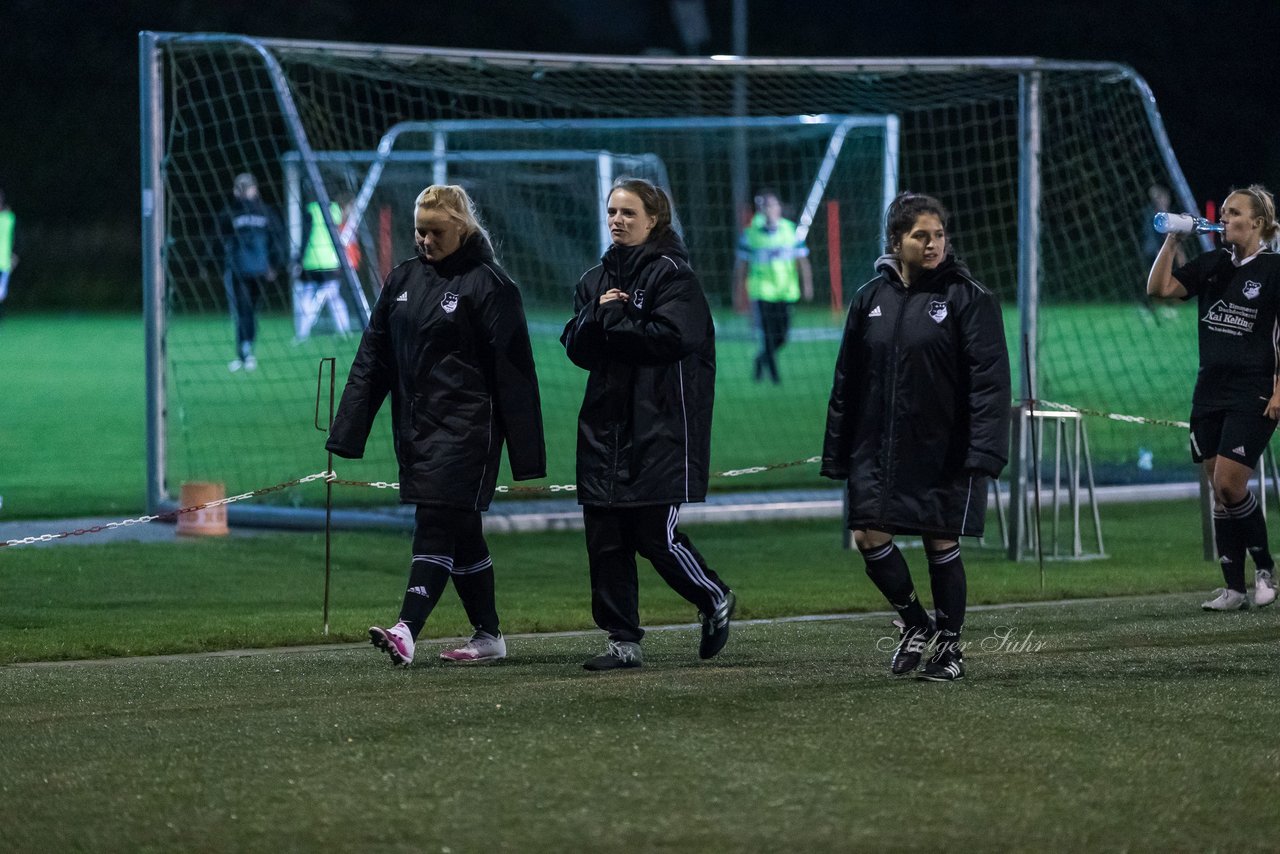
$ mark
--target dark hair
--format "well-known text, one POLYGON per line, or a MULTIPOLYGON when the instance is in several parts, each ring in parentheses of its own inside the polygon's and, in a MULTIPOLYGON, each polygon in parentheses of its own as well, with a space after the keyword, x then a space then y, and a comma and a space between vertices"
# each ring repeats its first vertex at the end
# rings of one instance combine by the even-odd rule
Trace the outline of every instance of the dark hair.
POLYGON ((612 185, 609 195, 614 191, 620 189, 630 192, 640 199, 646 214, 655 218, 655 225, 647 239, 651 240, 673 229, 673 215, 671 202, 666 192, 647 179, 631 177, 619 177, 612 185))
POLYGON ((938 200, 933 197, 908 191, 904 191, 896 196, 888 207, 885 216, 885 252, 893 252, 895 242, 908 232, 922 214, 933 214, 937 216, 945 230, 947 226, 948 213, 938 200))
POLYGON ((762 211, 768 199, 772 198, 781 202, 781 198, 777 192, 771 188, 766 187, 756 191, 753 198, 754 205, 757 211, 762 211))

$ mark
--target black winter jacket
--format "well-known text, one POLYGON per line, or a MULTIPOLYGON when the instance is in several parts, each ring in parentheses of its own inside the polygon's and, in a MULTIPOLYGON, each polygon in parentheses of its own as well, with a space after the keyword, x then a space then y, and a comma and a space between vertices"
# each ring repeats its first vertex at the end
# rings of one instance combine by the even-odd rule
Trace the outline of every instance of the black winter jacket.
POLYGON ((278 217, 260 198, 252 200, 233 198, 219 217, 219 233, 223 244, 226 269, 238 276, 265 276, 274 268, 282 268, 287 262, 286 239, 278 217))
POLYGON ((387 278, 355 356, 326 447, 340 457, 361 458, 375 416, 387 394, 391 393, 394 445, 399 466, 401 502, 486 510, 493 496, 504 440, 514 480, 545 477, 545 449, 538 386, 521 296, 516 286, 495 262, 487 242, 477 233, 437 264, 417 258, 399 264, 387 278))
POLYGON ((826 477, 848 480, 848 521, 851 528, 864 527, 891 532, 978 536, 982 534, 989 477, 997 476, 1007 461, 1011 394, 1008 356, 998 301, 952 255, 907 288, 903 284, 894 259, 886 256, 876 262, 879 275, 861 288, 851 305, 836 366, 829 406, 821 472, 826 477))
POLYGON ((709 468, 715 365, 714 327, 707 302, 680 237, 670 231, 637 247, 611 246, 598 265, 585 272, 577 286, 574 303, 576 315, 565 327, 561 339, 572 362, 590 372, 580 413, 577 446, 577 486, 579 503, 594 505, 645 505, 696 502, 705 500, 709 468), (631 300, 599 306, 599 297, 613 287, 627 292, 631 300))

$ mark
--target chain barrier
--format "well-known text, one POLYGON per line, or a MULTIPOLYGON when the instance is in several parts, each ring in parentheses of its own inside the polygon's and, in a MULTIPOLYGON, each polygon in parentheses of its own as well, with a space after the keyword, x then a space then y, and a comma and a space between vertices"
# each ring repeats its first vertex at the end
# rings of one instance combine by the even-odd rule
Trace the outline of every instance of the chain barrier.
POLYGON ((111 522, 85 528, 0 541, 0 547, 20 545, 28 545, 85 535, 157 521, 166 521, 175 520, 181 515, 200 511, 209 508, 226 505, 318 480, 332 480, 337 477, 333 472, 325 471, 241 494, 158 514, 111 522))
MULTIPOLYGON (((822 457, 814 456, 798 460, 787 462, 712 473, 712 477, 730 478, 759 473, 802 465, 819 463, 822 457)), ((576 484, 554 484, 545 486, 517 486, 499 485, 494 488, 498 494, 519 494, 524 495, 569 492, 576 491, 576 484)), ((358 481, 338 479, 334 477, 331 481, 337 485, 384 489, 399 489, 399 482, 373 481, 358 481)))
MULTIPOLYGON (((170 521, 184 514, 233 503, 319 480, 324 480, 337 485, 381 489, 399 489, 399 482, 346 480, 338 478, 335 472, 324 471, 249 492, 165 513, 112 522, 87 528, 0 541, 0 547, 32 544, 79 536, 156 521, 170 521)), ((1112 413, 1044 400, 1035 400, 1033 405, 1126 423, 1174 427, 1189 429, 1189 422, 1112 413)), ((733 478, 820 462, 820 455, 787 462, 729 470, 712 473, 712 477, 733 478)), ((576 484, 554 484, 546 486, 517 486, 499 485, 494 489, 498 494, 531 495, 576 492, 576 484)))
POLYGON ((1100 417, 1117 422, 1176 427, 1184 429, 1190 429, 1189 422, 1174 420, 1150 418, 1145 417, 1112 413, 1092 409, 1075 407, 1071 405, 1042 400, 1035 400, 1033 404, 1052 408, 1062 411, 1067 411, 1095 417, 1100 417))

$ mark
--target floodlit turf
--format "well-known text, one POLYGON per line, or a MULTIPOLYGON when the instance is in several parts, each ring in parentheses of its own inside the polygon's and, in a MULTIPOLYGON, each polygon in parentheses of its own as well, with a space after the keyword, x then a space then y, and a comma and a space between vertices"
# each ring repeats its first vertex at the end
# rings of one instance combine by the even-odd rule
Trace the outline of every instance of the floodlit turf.
MULTIPOLYGON (((336 533, 333 541, 330 636, 322 636, 323 538, 317 533, 263 533, 250 536, 239 530, 236 536, 153 544, 67 545, 0 548, 0 662, 157 654, 364 639, 368 625, 394 620, 407 575, 410 540, 405 533, 336 533)), ((1219 583, 1216 565, 1202 561, 1197 506, 1190 501, 1102 508, 1108 560, 1046 563, 1044 591, 1034 562, 1011 563, 1004 559, 994 521, 989 522, 992 547, 965 546, 970 602, 983 603, 1180 591, 1203 594, 1219 583)), ((880 610, 884 603, 864 575, 860 557, 840 549, 840 523, 833 520, 683 526, 707 560, 738 592, 742 618, 880 610)), ((507 632, 590 628, 588 569, 582 532, 488 534, 495 565, 500 612, 507 632)), ((651 624, 692 621, 695 613, 641 561, 642 617, 651 624)), ((427 627, 432 636, 453 636, 467 630, 462 609, 450 591, 427 627)), ((928 601, 928 578, 919 543, 906 552, 923 597, 928 601)))
MULTIPOLYGON (((141 513, 145 497, 143 332, 140 318, 123 315, 13 315, 0 325, 0 354, 21 365, 24 379, 6 387, 4 429, 0 434, 0 495, 5 499, 1 519, 141 513)), ((357 340, 318 336, 295 347, 287 317, 265 314, 261 323, 258 372, 229 374, 231 323, 218 315, 181 318, 170 332, 168 477, 174 492, 183 480, 213 479, 226 483, 230 495, 324 470, 323 436, 313 428, 317 362, 322 356, 337 356, 339 392, 357 340)), ((1041 315, 1041 398, 1111 411, 1165 418, 1185 418, 1195 368, 1195 315, 1190 306, 1153 312, 1133 304, 1045 306, 1041 315)), ((797 315, 794 338, 780 356, 784 380, 780 387, 750 379, 756 345, 747 318, 727 312, 719 317, 717 394, 711 466, 714 472, 788 462, 818 455, 841 321, 822 308, 808 306, 797 315)), ((564 313, 543 307, 531 311, 549 454, 548 478, 535 484, 572 483, 576 416, 586 375, 567 361, 554 333, 564 313)), ((1095 467, 1103 478, 1123 480, 1191 479, 1184 431, 1167 427, 1145 427, 1092 418, 1088 423, 1095 467), (1140 448, 1149 452, 1154 472, 1138 469, 1140 448)), ((817 465, 804 465, 741 478, 712 478, 712 490, 831 486, 817 475, 817 465)), ((339 461, 336 467, 344 479, 395 480, 385 419, 374 428, 366 462, 339 461)), ((340 504, 388 503, 390 493, 346 488, 336 492, 340 504)), ((261 498, 265 502, 321 502, 324 490, 317 487, 261 498)), ((1004 319, 1011 348, 1018 345, 1016 309, 1007 305, 1004 319)))
POLYGON ((0 495, 5 500, 0 519, 138 512, 145 504, 145 467, 144 368, 141 318, 125 315, 6 315, 0 325, 0 356, 10 368, 5 386, 0 429, 0 495))
MULTIPOLYGON (((368 624, 393 620, 407 573, 406 535, 340 532, 335 538, 330 636, 320 635, 323 540, 315 533, 263 533, 171 543, 0 549, 0 815, 4 850, 174 851, 317 850, 474 851, 1273 850, 1280 823, 1268 802, 1280 777, 1280 753, 1269 729, 1280 694, 1280 609, 1205 615, 1197 605, 1217 582, 1217 567, 1200 559, 1197 506, 1186 501, 1102 508, 1109 559, 1046 563, 1043 592, 1035 563, 1007 563, 998 549, 965 546, 970 596, 966 681, 951 686, 891 679, 886 670, 893 629, 856 555, 840 551, 836 520, 687 526, 696 544, 739 594, 738 623, 722 656, 699 663, 692 609, 641 565, 641 612, 647 625, 684 624, 646 637, 643 671, 594 675, 579 667, 604 644, 596 630, 567 637, 514 637, 521 632, 590 629, 586 563, 581 532, 489 535, 511 659, 491 666, 447 666, 436 659, 443 638, 466 630, 460 606, 447 593, 409 670, 395 669, 364 641, 368 624), (751 619, 860 612, 856 619, 750 624, 751 619), (171 658, 118 658, 212 650, 224 654, 171 658), (1142 598, 1066 603, 1067 598, 1136 594, 1142 598), (304 651, 241 649, 306 644, 304 651)), ((931 600, 920 548, 905 549, 924 601, 931 600)))
POLYGON ((974 612, 969 621, 966 681, 944 685, 888 677, 884 619, 738 626, 720 659, 698 663, 694 629, 649 634, 643 671, 589 675, 578 664, 599 647, 594 638, 512 639, 510 660, 493 666, 449 667, 431 659, 439 645, 425 644, 422 664, 402 671, 366 648, 92 665, 0 668, 0 722, 5 754, 0 806, 7 850, 325 850, 464 851, 1273 850, 1280 822, 1270 802, 1280 775, 1280 750, 1268 733, 1280 695, 1280 612, 1202 614, 1191 597, 1177 596, 974 612))

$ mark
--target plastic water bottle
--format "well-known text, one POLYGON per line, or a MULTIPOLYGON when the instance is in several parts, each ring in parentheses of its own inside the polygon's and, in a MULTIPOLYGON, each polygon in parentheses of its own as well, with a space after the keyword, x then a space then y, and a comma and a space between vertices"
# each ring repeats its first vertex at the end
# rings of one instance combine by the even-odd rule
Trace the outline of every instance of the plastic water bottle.
POLYGON ((1165 212, 1159 212, 1153 216, 1153 226, 1156 232, 1164 234, 1182 234, 1220 232, 1224 231, 1224 226, 1201 217, 1165 212))

